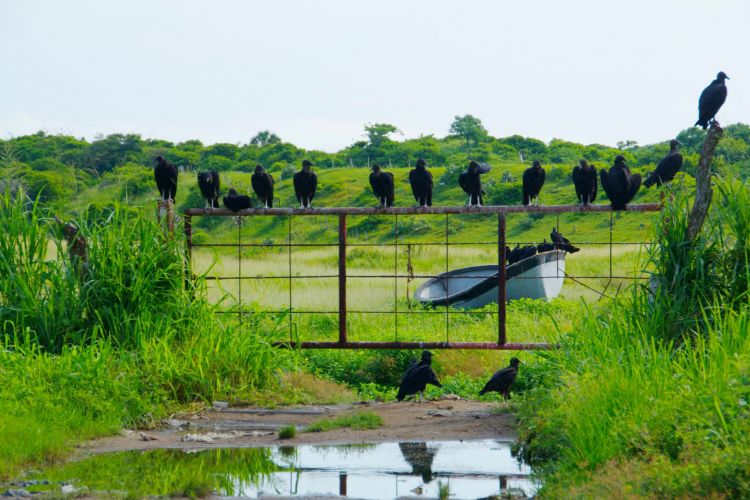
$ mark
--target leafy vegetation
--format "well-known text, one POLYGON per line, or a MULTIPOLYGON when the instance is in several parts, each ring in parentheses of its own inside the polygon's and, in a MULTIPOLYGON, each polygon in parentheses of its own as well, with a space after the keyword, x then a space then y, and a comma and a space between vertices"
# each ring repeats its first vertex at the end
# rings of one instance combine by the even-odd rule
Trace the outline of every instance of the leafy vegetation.
POLYGON ((366 411, 362 411, 346 415, 341 415, 334 417, 321 419, 311 424, 305 428, 305 432, 323 432, 343 428, 351 428, 357 430, 365 430, 378 428, 383 425, 383 418, 372 412, 366 411))
POLYGON ((291 439, 295 437, 297 431, 295 425, 288 425, 280 428, 278 432, 278 439, 291 439))

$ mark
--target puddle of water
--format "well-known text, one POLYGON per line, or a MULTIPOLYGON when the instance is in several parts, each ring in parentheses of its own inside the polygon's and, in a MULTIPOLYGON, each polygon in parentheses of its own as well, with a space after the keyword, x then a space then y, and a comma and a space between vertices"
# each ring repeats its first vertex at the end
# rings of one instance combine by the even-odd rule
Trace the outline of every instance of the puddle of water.
POLYGON ((179 494, 200 495, 213 491, 222 496, 251 498, 281 496, 346 496, 363 499, 409 497, 436 498, 441 483, 449 486, 451 498, 479 498, 507 494, 532 496, 538 487, 529 477, 530 469, 512 457, 509 442, 482 440, 420 443, 388 443, 365 445, 338 445, 260 448, 213 449, 192 452, 162 449, 143 452, 122 452, 92 456, 35 474, 31 477, 48 480, 54 484, 69 483, 92 492, 119 492, 142 496, 179 494))

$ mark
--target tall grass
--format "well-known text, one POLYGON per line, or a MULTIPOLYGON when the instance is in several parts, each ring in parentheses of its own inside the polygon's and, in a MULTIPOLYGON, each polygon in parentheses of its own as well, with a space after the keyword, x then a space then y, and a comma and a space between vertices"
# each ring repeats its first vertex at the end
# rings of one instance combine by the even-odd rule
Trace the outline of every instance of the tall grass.
POLYGON ((663 212, 657 231, 658 244, 651 253, 660 280, 655 295, 646 287, 634 287, 631 299, 614 302, 610 310, 585 313, 577 330, 561 339, 563 350, 544 354, 539 363, 539 385, 526 393, 520 405, 521 451, 526 459, 543 465, 546 480, 542 495, 591 498, 645 495, 665 497, 684 496, 742 497, 750 494, 749 452, 750 434, 750 312, 747 293, 747 223, 750 212, 747 183, 719 182, 716 203, 700 240, 684 243, 687 205, 679 198, 663 212))

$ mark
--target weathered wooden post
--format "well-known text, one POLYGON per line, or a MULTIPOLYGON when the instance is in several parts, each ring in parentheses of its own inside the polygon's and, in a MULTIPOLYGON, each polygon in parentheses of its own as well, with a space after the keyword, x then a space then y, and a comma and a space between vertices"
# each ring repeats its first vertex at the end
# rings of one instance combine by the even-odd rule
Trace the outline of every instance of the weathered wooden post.
POLYGON ((720 140, 723 136, 723 129, 714 121, 710 127, 704 142, 698 166, 695 177, 696 181, 696 194, 694 203, 688 220, 687 239, 692 241, 699 233, 708 211, 712 199, 711 174, 711 165, 713 156, 716 148, 720 140))

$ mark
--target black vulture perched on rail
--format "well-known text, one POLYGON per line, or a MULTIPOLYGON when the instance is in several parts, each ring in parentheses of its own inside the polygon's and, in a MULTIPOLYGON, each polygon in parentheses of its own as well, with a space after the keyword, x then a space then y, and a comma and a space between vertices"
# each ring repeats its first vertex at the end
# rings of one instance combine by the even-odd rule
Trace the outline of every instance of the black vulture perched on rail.
POLYGON ((223 202, 226 208, 236 212, 245 209, 252 208, 252 200, 249 196, 243 195, 239 195, 237 191, 233 187, 228 190, 227 196, 223 197, 223 202))
POLYGON ((544 238, 543 243, 537 245, 537 253, 541 253, 551 251, 556 249, 555 245, 551 243, 546 242, 546 238, 545 240, 544 238))
POLYGON ((425 160, 421 158, 416 162, 416 167, 409 172, 409 180, 413 194, 419 206, 432 206, 433 178, 432 173, 427 170, 427 164, 425 160))
POLYGON ((654 184, 659 186, 663 183, 670 182, 675 176, 682 166, 683 162, 683 158, 678 149, 680 142, 674 139, 670 141, 670 151, 658 164, 654 172, 651 173, 643 183, 643 186, 647 188, 654 184))
POLYGON ((176 194, 178 175, 178 170, 174 165, 161 156, 157 156, 155 160, 156 161, 156 165, 154 169, 154 176, 160 195, 164 201, 170 200, 174 201, 176 194))
POLYGON ((512 265, 531 256, 536 255, 537 251, 537 246, 528 245, 520 248, 518 244, 516 246, 510 253, 508 260, 508 264, 512 265))
POLYGON ((424 350, 421 355, 421 362, 411 365, 407 370, 401 382, 397 396, 397 401, 403 401, 407 396, 418 393, 420 397, 421 402, 424 398, 424 391, 428 383, 438 387, 442 387, 431 367, 432 352, 424 350))
POLYGON ((478 395, 483 395, 488 392, 497 392, 503 395, 504 399, 509 399, 510 389, 516 379, 520 362, 516 357, 511 358, 509 366, 495 372, 478 395))
POLYGON ((560 233, 557 228, 553 227, 550 236, 553 243, 556 249, 564 251, 570 253, 574 253, 579 251, 580 249, 572 245, 569 240, 560 233))
POLYGON ((716 121, 715 116, 725 101, 727 96, 727 87, 724 81, 730 78, 723 72, 719 72, 716 78, 704 89, 699 98, 699 117, 694 126, 700 126, 705 130, 712 121, 716 121))
POLYGON ((575 188, 576 194, 579 204, 586 205, 594 202, 597 194, 597 186, 598 182, 596 169, 594 165, 589 165, 586 160, 581 159, 578 166, 574 167, 572 173, 572 177, 575 188))
POLYGON ((483 202, 482 197, 484 193, 481 183, 481 171, 479 163, 475 161, 471 161, 466 172, 461 173, 459 177, 459 185, 469 196, 469 206, 477 205, 482 206, 483 202))
POLYGON ((255 193, 264 205, 264 208, 272 208, 273 204, 274 186, 274 180, 272 176, 266 172, 264 168, 260 165, 256 165, 254 174, 251 177, 251 184, 255 193))
POLYGON ((369 181, 373 191, 380 204, 381 207, 392 207, 395 199, 394 186, 394 178, 392 173, 388 172, 384 172, 378 164, 376 164, 370 169, 372 170, 369 176, 369 181))
POLYGON ((296 197, 300 204, 301 208, 311 208, 311 203, 316 193, 317 187, 317 175, 309 169, 315 165, 308 160, 303 160, 302 165, 302 170, 296 173, 293 178, 293 183, 296 197))
POLYGON ((532 167, 527 168, 523 173, 522 179, 523 201, 523 205, 529 205, 532 199, 536 199, 536 205, 539 206, 539 194, 544 184, 546 173, 539 160, 534 160, 532 167))
POLYGON ((640 187, 642 179, 640 174, 631 174, 623 156, 619 155, 615 159, 615 163, 609 171, 602 169, 600 175, 602 186, 614 210, 624 210, 626 205, 633 199, 640 187))
POLYGON ((205 208, 219 208, 220 179, 218 171, 207 171, 197 173, 197 181, 201 192, 206 201, 205 208))

